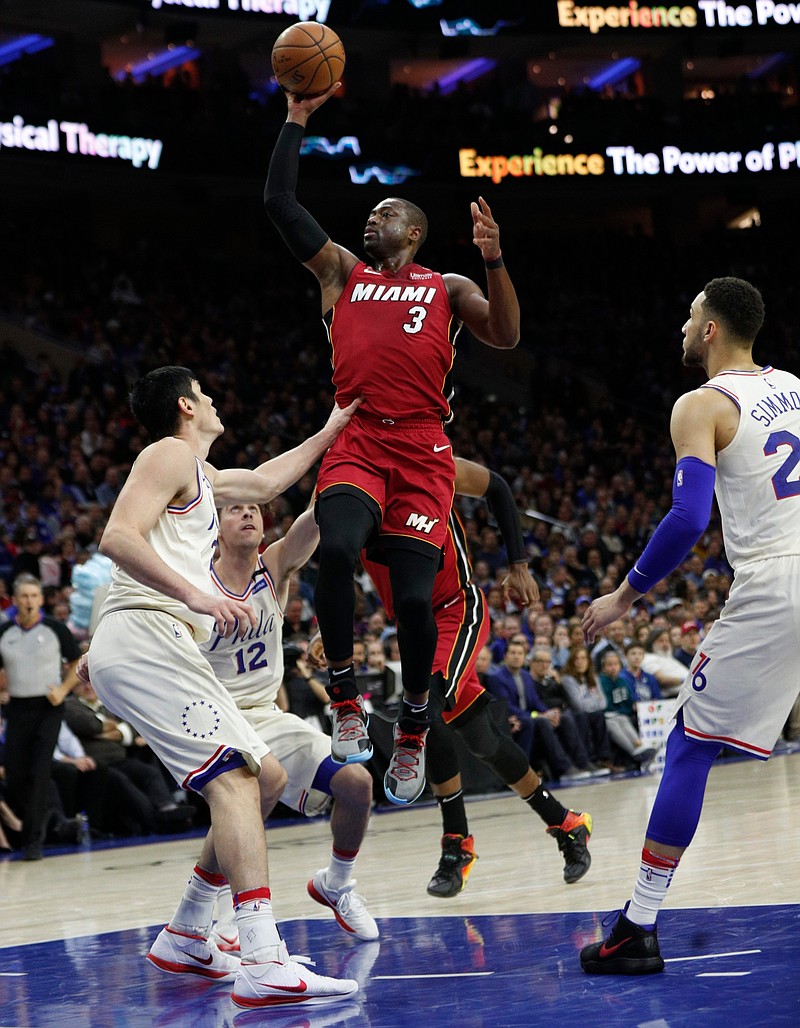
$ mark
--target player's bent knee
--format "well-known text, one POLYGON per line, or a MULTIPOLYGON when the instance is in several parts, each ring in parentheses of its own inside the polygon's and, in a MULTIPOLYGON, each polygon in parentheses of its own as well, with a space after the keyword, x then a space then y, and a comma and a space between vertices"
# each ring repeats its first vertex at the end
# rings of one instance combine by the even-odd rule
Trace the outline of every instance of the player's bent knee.
POLYGON ((488 763, 492 761, 500 746, 502 738, 493 721, 485 711, 481 712, 466 724, 456 728, 470 752, 479 759, 488 763))
POLYGON ((258 801, 259 793, 259 781, 247 766, 237 766, 220 772, 199 791, 213 811, 215 804, 258 801))
POLYGON ((288 776, 283 767, 270 752, 261 760, 261 773, 258 780, 262 817, 266 818, 280 798, 287 784, 288 776))
POLYGON ((372 777, 366 767, 361 764, 350 764, 342 767, 333 775, 330 781, 330 792, 334 799, 359 809, 371 806, 373 785, 372 777))

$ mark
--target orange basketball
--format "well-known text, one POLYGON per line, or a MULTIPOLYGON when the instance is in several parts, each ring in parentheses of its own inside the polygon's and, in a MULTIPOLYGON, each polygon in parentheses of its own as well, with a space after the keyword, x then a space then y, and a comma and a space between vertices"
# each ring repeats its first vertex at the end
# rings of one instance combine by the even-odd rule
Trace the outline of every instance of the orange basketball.
POLYGON ((297 23, 284 30, 276 40, 272 50, 272 67, 278 83, 285 89, 294 94, 312 96, 323 93, 341 78, 345 64, 345 52, 341 40, 334 31, 322 23, 305 21, 297 23))

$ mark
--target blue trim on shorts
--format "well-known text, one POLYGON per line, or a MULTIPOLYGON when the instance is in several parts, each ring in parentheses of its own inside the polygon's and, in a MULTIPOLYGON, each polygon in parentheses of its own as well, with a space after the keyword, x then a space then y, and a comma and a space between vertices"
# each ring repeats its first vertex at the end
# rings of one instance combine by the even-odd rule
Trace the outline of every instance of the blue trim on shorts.
POLYGON ((331 781, 333 777, 344 765, 337 763, 328 755, 320 764, 314 777, 311 788, 332 797, 331 781))
POLYGON ((206 771, 192 779, 188 786, 194 791, 199 792, 211 781, 221 774, 234 769, 248 766, 242 753, 229 747, 222 753, 206 771))

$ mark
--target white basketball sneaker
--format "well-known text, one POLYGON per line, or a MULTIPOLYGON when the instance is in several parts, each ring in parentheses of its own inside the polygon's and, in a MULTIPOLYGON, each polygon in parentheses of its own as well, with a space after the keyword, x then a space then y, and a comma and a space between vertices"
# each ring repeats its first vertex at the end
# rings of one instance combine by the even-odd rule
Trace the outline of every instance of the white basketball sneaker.
POLYGON ((346 932, 363 941, 373 941, 379 937, 378 927, 374 919, 367 910, 365 900, 362 896, 352 891, 356 883, 353 879, 345 886, 338 890, 329 889, 326 884, 326 869, 320 869, 308 883, 307 890, 313 900, 332 909, 337 922, 346 932))
POLYGON ((290 958, 285 944, 282 940, 279 944, 261 952, 269 954, 268 958, 255 963, 242 962, 233 989, 231 999, 237 1006, 247 1009, 276 1007, 320 1005, 345 999, 359 991, 357 982, 350 979, 336 979, 316 974, 304 965, 290 958))
POLYGON ((215 980, 226 980, 235 978, 239 970, 240 962, 238 955, 221 952, 212 938, 199 935, 181 933, 167 926, 161 931, 152 945, 146 959, 162 971, 174 974, 192 974, 215 980))

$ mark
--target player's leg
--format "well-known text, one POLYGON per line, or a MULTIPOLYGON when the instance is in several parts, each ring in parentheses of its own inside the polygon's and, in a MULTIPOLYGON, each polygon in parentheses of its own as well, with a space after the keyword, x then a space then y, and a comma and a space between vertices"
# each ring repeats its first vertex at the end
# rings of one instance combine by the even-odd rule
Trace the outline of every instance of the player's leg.
POLYGON ((372 802, 372 778, 367 769, 357 764, 338 767, 327 758, 319 767, 314 780, 314 788, 320 791, 327 791, 334 799, 331 821, 332 845, 328 865, 317 872, 308 883, 307 890, 312 899, 333 911, 338 924, 352 937, 365 941, 373 941, 379 937, 378 925, 367 909, 364 897, 353 891, 356 882, 353 876, 355 865, 367 828, 372 802))
POLYGON ((439 567, 439 551, 430 546, 424 551, 390 546, 387 550, 392 593, 397 624, 404 692, 401 710, 394 731, 393 753, 384 780, 385 794, 395 804, 410 804, 421 794, 425 785, 425 744, 430 722, 428 712, 428 686, 436 650, 437 632, 431 602, 434 580, 439 567))
POLYGON ((471 718, 454 721, 454 726, 472 753, 494 771, 507 787, 515 791, 544 822, 547 833, 554 838, 564 859, 564 880, 569 884, 575 883, 585 875, 591 864, 588 843, 592 828, 592 818, 588 813, 571 811, 564 807, 543 784, 529 764, 522 750, 512 739, 501 733, 489 712, 488 705, 480 705, 471 718))
MULTIPOLYGON (((232 890, 224 875, 213 876, 213 884, 202 885, 194 880, 197 875, 205 883, 209 883, 209 874, 220 870, 213 845, 213 828, 206 838, 200 858, 188 886, 202 889, 204 896, 211 902, 215 917, 213 924, 213 938, 221 952, 239 954, 240 950, 237 922, 232 890)), ((262 760, 262 771, 258 779, 262 823, 266 821, 279 800, 287 784, 287 773, 271 751, 262 760)), ((177 912, 170 926, 178 916, 177 912)))
POLYGON ((331 754, 338 763, 364 762, 372 756, 372 748, 367 731, 367 719, 356 684, 352 656, 353 626, 355 604, 353 578, 356 562, 367 539, 380 522, 380 509, 366 496, 362 498, 347 492, 324 493, 318 501, 317 514, 320 533, 319 569, 315 593, 315 607, 329 670, 328 693, 331 699, 332 734, 331 754))
POLYGON ((621 911, 609 938, 602 943, 591 944, 581 951, 581 964, 586 972, 599 974, 643 974, 660 972, 664 966, 659 947, 656 929, 656 919, 682 855, 694 836, 700 818, 709 771, 722 748, 719 744, 688 739, 684 733, 683 717, 680 709, 667 742, 664 771, 649 820, 642 852, 640 870, 633 888, 632 898, 621 911))
MULTIPOLYGON (((431 711, 432 720, 427 742, 427 775, 442 816, 441 854, 438 866, 427 886, 428 894, 442 898, 447 898, 457 895, 465 886, 470 872, 477 858, 474 848, 474 840, 469 832, 457 754, 451 730, 442 721, 437 709, 431 711)), ((436 703, 432 690, 432 705, 436 703)))

